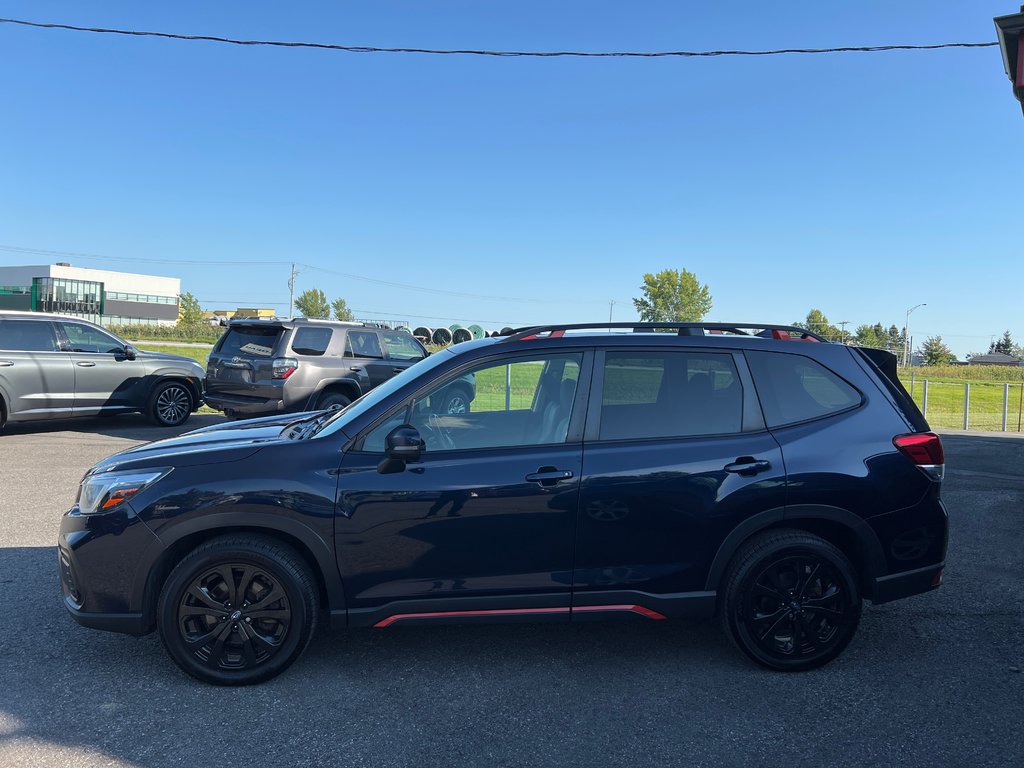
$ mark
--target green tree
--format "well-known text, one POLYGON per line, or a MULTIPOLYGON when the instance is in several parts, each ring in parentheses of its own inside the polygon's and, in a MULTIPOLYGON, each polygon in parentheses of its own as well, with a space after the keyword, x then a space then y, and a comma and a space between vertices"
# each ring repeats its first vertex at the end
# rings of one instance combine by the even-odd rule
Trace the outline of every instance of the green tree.
POLYGON ((342 298, 336 298, 331 305, 332 306, 335 320, 344 321, 354 321, 355 317, 352 311, 347 306, 346 301, 342 298))
POLYGON ((989 353, 997 353, 1009 355, 1013 354, 1015 345, 1009 330, 1006 330, 1003 335, 1002 338, 997 341, 993 341, 990 345, 989 353))
POLYGON ((861 346, 885 349, 887 345, 887 335, 885 330, 881 323, 877 323, 874 325, 864 325, 858 326, 854 333, 854 339, 856 343, 861 346))
POLYGON ((193 327, 201 325, 205 322, 204 314, 199 302, 189 291, 179 295, 179 300, 178 304, 179 308, 178 325, 182 327, 193 327))
POLYGON ((941 336, 933 336, 927 338, 923 345, 918 349, 921 356, 922 364, 927 366, 942 365, 946 365, 952 362, 956 359, 954 355, 946 344, 942 340, 941 336))
POLYGON ((821 310, 816 308, 810 310, 804 320, 793 322, 794 326, 805 329, 823 337, 831 341, 839 341, 843 340, 843 333, 839 328, 831 324, 828 319, 821 310))
POLYGON ((331 308, 323 291, 317 288, 313 288, 305 291, 295 299, 295 307, 304 317, 314 319, 329 319, 331 315, 331 308))
POLYGON ((680 270, 666 269, 654 274, 648 273, 643 276, 642 297, 633 299, 634 305, 643 322, 700 322, 712 307, 712 299, 708 286, 700 283, 695 274, 685 269, 680 270))

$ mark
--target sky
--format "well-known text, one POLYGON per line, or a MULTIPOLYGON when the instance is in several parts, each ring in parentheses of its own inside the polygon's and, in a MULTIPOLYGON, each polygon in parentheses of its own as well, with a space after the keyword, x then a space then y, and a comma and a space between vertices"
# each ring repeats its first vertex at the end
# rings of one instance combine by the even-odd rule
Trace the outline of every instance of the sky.
MULTIPOLYGON (((714 302, 707 320, 788 324, 819 307, 833 323, 903 325, 910 306, 913 338, 940 334, 958 356, 983 350, 1006 329, 1023 341, 1021 207, 1024 196, 1024 116, 1005 75, 998 48, 703 59, 544 59, 384 54, 250 47, 0 26, 0 246, 0 266, 67 261, 75 265, 174 276, 209 309, 266 305, 287 313, 290 262, 298 263, 297 291, 315 287, 347 301, 359 318, 405 320, 417 326, 477 322, 489 326, 636 319, 633 303, 645 273, 686 268, 709 286, 714 302), (76 254, 45 257, 30 249, 76 254)), ((1018 0, 835 3, 534 1, 196 2, 155 3, 0 0, 0 17, 77 25, 350 45, 537 50, 702 50, 994 41, 993 17, 1018 11, 1018 0)))

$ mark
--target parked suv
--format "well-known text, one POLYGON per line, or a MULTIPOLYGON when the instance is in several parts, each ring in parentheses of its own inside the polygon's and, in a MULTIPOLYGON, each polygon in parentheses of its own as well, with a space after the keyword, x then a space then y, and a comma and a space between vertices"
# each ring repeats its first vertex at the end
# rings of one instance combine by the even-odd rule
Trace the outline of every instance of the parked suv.
POLYGON ((195 360, 177 355, 142 351, 98 325, 77 318, 31 312, 23 313, 4 311, 0 313, 0 424, 82 416, 111 415, 129 412, 144 412, 159 426, 180 426, 202 405, 204 371, 195 360))
POLYGON ((191 675, 214 684, 248 684, 271 678, 299 657, 321 617, 337 627, 394 627, 448 622, 577 621, 616 617, 645 621, 718 615, 728 638, 753 661, 776 670, 806 670, 833 660, 855 636, 864 597, 877 604, 932 590, 942 582, 948 517, 939 496, 944 466, 942 445, 896 378, 895 358, 888 353, 833 344, 758 337, 724 324, 629 325, 626 333, 595 332, 597 325, 535 328, 448 348, 388 381, 345 409, 218 425, 123 452, 97 464, 83 479, 77 501, 63 519, 58 546, 66 608, 83 625, 141 635, 156 629, 172 659, 191 675), (476 398, 462 414, 442 413, 435 401, 467 374, 475 378, 476 398))
POLYGON ((344 406, 427 356, 427 350, 409 333, 353 323, 319 320, 297 319, 293 320, 232 320, 210 355, 207 370, 207 403, 231 417, 244 417, 282 412, 295 412, 344 406))

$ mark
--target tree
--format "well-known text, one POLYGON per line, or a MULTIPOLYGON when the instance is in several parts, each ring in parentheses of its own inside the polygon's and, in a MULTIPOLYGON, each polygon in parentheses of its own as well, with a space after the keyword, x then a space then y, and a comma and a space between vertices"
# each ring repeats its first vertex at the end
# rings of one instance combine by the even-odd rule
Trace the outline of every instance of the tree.
POLYGON ((1013 341, 1009 330, 1006 330, 1000 340, 994 341, 990 344, 989 353, 997 353, 1009 355, 1013 354, 1015 345, 1013 341))
POLYGON ((886 349, 888 338, 885 330, 881 322, 874 325, 864 325, 858 326, 854 333, 854 341, 860 346, 877 348, 882 349, 886 349))
POLYGON ((955 356, 946 344, 942 340, 941 336, 933 336, 927 338, 923 345, 919 349, 923 365, 929 366, 949 364, 955 360, 955 356))
POLYGON ((331 308, 323 291, 317 288, 313 288, 305 291, 295 299, 295 305, 298 310, 304 317, 314 319, 329 319, 331 314, 331 308))
POLYGON ((203 324, 205 320, 203 311, 198 300, 191 293, 187 292, 179 295, 179 300, 178 304, 179 308, 178 325, 185 327, 194 327, 203 324))
POLYGON ((633 299, 634 305, 643 322, 700 322, 712 307, 712 298, 707 285, 702 285, 694 274, 685 269, 680 270, 666 269, 654 274, 648 273, 643 276, 642 297, 633 299))
POLYGON ((337 298, 331 304, 335 319, 341 321, 354 321, 355 317, 352 311, 347 306, 346 301, 342 298, 337 298))
POLYGON ((793 325, 807 330, 831 341, 840 341, 844 340, 842 331, 837 327, 831 324, 828 319, 820 309, 814 308, 809 311, 806 317, 803 321, 795 321, 793 325))

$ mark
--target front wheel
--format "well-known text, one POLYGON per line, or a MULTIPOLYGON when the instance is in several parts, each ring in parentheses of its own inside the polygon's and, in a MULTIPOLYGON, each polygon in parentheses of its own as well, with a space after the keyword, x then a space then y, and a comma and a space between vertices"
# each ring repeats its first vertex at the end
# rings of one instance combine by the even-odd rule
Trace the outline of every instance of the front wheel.
POLYGON ((725 581, 722 621, 724 630, 737 647, 758 664, 775 670, 800 671, 822 666, 838 656, 850 642, 859 623, 861 604, 856 572, 849 560, 838 548, 817 536, 797 530, 776 530, 756 536, 741 549, 734 560, 725 581))
POLYGON ((172 427, 181 426, 189 417, 193 408, 193 401, 191 392, 186 384, 176 381, 168 381, 157 386, 150 397, 149 414, 152 421, 159 426, 172 427))
POLYGON ((157 610, 158 631, 169 656, 187 673, 203 681, 219 685, 247 685, 265 681, 281 673, 301 655, 312 637, 317 617, 317 588, 306 564, 293 549, 266 537, 235 535, 212 540, 196 548, 173 569, 161 592, 157 610))

